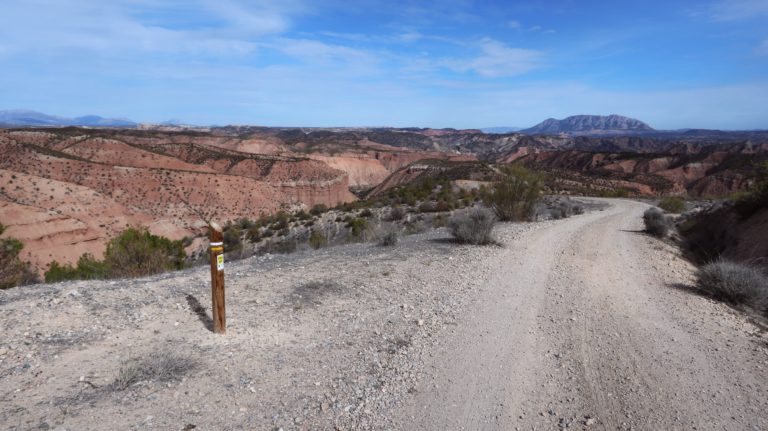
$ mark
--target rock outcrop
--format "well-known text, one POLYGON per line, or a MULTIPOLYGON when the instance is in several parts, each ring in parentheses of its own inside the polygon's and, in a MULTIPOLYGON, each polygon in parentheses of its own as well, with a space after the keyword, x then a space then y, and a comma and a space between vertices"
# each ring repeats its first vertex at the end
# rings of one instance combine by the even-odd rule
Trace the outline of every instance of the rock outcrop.
POLYGON ((574 115, 561 120, 550 118, 528 129, 521 130, 525 134, 548 134, 552 135, 563 134, 588 134, 611 133, 644 132, 654 131, 651 127, 642 121, 618 115, 598 116, 600 115, 574 115))

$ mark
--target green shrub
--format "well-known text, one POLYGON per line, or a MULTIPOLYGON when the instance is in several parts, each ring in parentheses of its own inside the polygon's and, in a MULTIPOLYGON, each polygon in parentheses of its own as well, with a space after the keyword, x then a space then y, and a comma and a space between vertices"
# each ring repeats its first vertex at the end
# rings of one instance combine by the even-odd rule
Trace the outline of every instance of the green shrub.
POLYGON ((526 221, 531 219, 534 214, 536 204, 539 199, 540 193, 541 177, 520 166, 511 166, 506 169, 504 178, 494 184, 490 192, 486 192, 484 198, 485 204, 494 211, 500 221, 526 221))
MULTIPOLYGON (((22 262, 18 256, 23 248, 23 244, 18 240, 14 238, 5 238, 0 240, 0 271, 0 289, 4 289, 16 286, 34 283, 37 281, 37 275, 27 262, 22 262)), ((0 223, 0 235, 5 231, 5 227, 0 223)))
POLYGON ((682 213, 685 209, 685 202, 682 198, 678 197, 665 197, 659 202, 658 207, 668 212, 673 213, 682 213))
POLYGON ((446 226, 447 222, 447 218, 446 214, 436 214, 432 221, 432 225, 434 228, 438 228, 446 226))
POLYGON ((246 239, 251 242, 254 243, 260 241, 262 237, 261 230, 258 226, 254 226, 247 230, 246 235, 246 239))
POLYGON ((425 227, 422 222, 415 221, 413 222, 409 222, 404 224, 405 230, 405 235, 412 235, 421 233, 425 231, 425 227))
POLYGON ((418 207, 418 211, 422 213, 428 213, 435 212, 436 210, 436 203, 432 201, 426 201, 421 203, 418 207))
POLYGON ((461 243, 476 244, 488 244, 494 242, 492 235, 492 231, 496 221, 493 212, 484 208, 475 208, 467 211, 455 214, 448 220, 448 227, 449 231, 456 240, 461 243))
POLYGON ((269 253, 284 254, 289 254, 295 252, 297 248, 297 243, 295 239, 286 239, 282 240, 279 240, 272 242, 268 245, 267 250, 269 253))
POLYGON ((242 231, 240 227, 236 226, 228 225, 223 232, 223 240, 225 249, 227 252, 240 250, 242 247, 241 239, 242 235, 242 231))
POLYGON ((167 271, 181 269, 184 265, 185 253, 181 241, 172 241, 165 237, 153 235, 145 228, 128 228, 107 244, 104 262, 109 268, 110 277, 134 277, 155 274, 167 271))
POLYGON ((402 207, 398 206, 395 206, 390 209, 389 214, 389 220, 392 221, 397 221, 402 220, 405 216, 406 212, 405 211, 402 207))
POLYGON ((664 238, 669 234, 673 226, 671 218, 663 213, 659 208, 653 207, 646 210, 643 215, 643 218, 646 230, 650 234, 659 238, 664 238))
POLYGON ((76 269, 79 279, 91 280, 92 279, 104 279, 109 277, 110 271, 105 262, 96 260, 94 256, 89 253, 84 253, 78 260, 76 269))
POLYGON ((309 245, 314 249, 318 249, 325 246, 328 242, 325 234, 318 229, 312 231, 308 241, 309 245))
POLYGON ((397 231, 391 230, 383 234, 380 239, 379 245, 384 246, 393 246, 397 244, 399 237, 397 231))
POLYGON ((51 283, 70 280, 74 280, 78 279, 76 269, 69 265, 70 264, 64 265, 59 264, 56 260, 50 263, 49 268, 44 275, 46 283, 51 283))
POLYGON ((352 218, 347 222, 347 226, 351 229, 352 236, 356 238, 360 238, 365 230, 367 229, 368 225, 368 221, 363 218, 352 218))
POLYGON ((736 202, 735 209, 744 218, 749 217, 760 209, 768 208, 768 161, 767 161, 757 168, 757 173, 754 184, 748 191, 740 196, 736 202))
POLYGON ((720 260, 701 267, 697 272, 698 285, 701 290, 717 299, 736 305, 744 305, 763 313, 768 314, 768 277, 756 267, 740 263, 724 260, 720 260))
POLYGON ((313 215, 317 216, 322 214, 328 211, 328 207, 324 204, 316 204, 311 208, 310 213, 313 215))
POLYGON ((272 224, 271 228, 277 231, 282 230, 287 228, 289 223, 290 217, 285 211, 280 211, 271 218, 272 224))

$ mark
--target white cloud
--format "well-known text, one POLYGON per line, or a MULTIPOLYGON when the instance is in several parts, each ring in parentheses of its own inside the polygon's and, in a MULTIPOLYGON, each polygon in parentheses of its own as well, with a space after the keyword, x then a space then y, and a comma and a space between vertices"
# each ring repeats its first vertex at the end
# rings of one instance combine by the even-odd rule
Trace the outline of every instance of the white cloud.
POLYGON ((758 55, 763 56, 767 56, 768 58, 768 39, 762 41, 755 51, 758 55))
POLYGON ((507 23, 507 24, 509 28, 516 29, 516 30, 521 28, 521 26, 522 26, 520 22, 516 20, 512 20, 507 23))
POLYGON ((129 52, 202 53, 216 55, 249 53, 257 49, 256 37, 279 34, 289 28, 289 14, 300 12, 300 3, 288 1, 257 1, 249 2, 229 0, 220 1, 200 0, 195 4, 167 2, 160 4, 143 0, 120 0, 105 2, 94 2, 82 0, 63 2, 44 0, 29 0, 3 9, 2 25, 0 25, 0 39, 7 41, 18 52, 43 52, 56 53, 62 50, 89 51, 107 55, 124 55, 129 52), (178 16, 191 16, 193 22, 215 21, 217 25, 173 25, 178 16))
POLYGON ((479 44, 481 54, 473 59, 465 60, 451 60, 446 63, 451 69, 461 72, 472 71, 484 77, 500 77, 521 75, 540 67, 543 55, 540 51, 510 47, 498 41, 488 38, 483 38, 479 44))
POLYGON ((355 49, 340 45, 333 45, 314 40, 306 39, 281 39, 277 43, 268 45, 272 48, 280 51, 287 55, 301 60, 310 63, 330 65, 336 63, 344 63, 357 67, 374 65, 377 61, 377 57, 366 51, 355 49))
POLYGON ((768 16, 768 1, 764 0, 719 0, 710 6, 709 11, 709 16, 716 21, 729 21, 753 19, 759 19, 768 16))

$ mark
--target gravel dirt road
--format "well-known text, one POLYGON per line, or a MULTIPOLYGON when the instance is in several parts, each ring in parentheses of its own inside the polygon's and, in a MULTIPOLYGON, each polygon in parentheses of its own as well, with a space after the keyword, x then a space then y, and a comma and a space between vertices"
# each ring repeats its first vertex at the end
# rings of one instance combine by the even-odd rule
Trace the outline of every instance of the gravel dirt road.
POLYGON ((643 203, 605 199, 606 208, 562 220, 497 226, 496 234, 501 246, 482 247, 453 244, 443 228, 405 237, 394 247, 354 244, 285 256, 264 256, 226 263, 228 333, 223 336, 210 332, 210 274, 205 267, 134 280, 86 281, 23 287, 0 292, 0 429, 115 430, 349 430, 366 429, 431 430, 633 429, 768 430, 768 335, 742 313, 691 292, 693 267, 679 256, 677 248, 641 233, 643 203), (174 370, 166 380, 148 376, 118 386, 124 368, 157 352, 168 352, 195 362, 194 368, 174 370))
POLYGON ((666 245, 643 234, 640 216, 647 205, 629 201, 612 201, 612 207, 529 233, 506 248, 477 302, 466 312, 454 331, 431 353, 425 365, 428 375, 417 388, 418 394, 403 411, 400 423, 402 429, 463 430, 555 429, 567 428, 667 430, 675 429, 768 430, 768 353, 763 332, 726 308, 684 290, 691 282, 691 266, 677 257, 666 245))

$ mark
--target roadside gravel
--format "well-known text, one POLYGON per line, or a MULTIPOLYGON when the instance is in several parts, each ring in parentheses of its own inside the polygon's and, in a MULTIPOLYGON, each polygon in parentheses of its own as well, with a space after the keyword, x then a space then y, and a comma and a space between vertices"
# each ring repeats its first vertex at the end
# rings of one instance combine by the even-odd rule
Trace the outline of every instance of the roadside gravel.
POLYGON ((618 429, 768 429, 768 337, 742 314, 686 290, 693 269, 672 248, 639 232, 644 203, 609 199, 610 208, 562 220, 499 226, 497 237, 502 246, 482 247, 451 244, 444 229, 403 238, 395 247, 356 244, 285 256, 262 256, 226 264, 228 334, 220 337, 207 329, 210 312, 209 271, 199 268, 137 280, 78 282, 23 287, 0 292, 0 429, 156 429, 160 430, 283 429, 618 429), (125 361, 163 350, 194 359, 198 367, 172 381, 140 381, 121 391, 112 385, 125 361))

